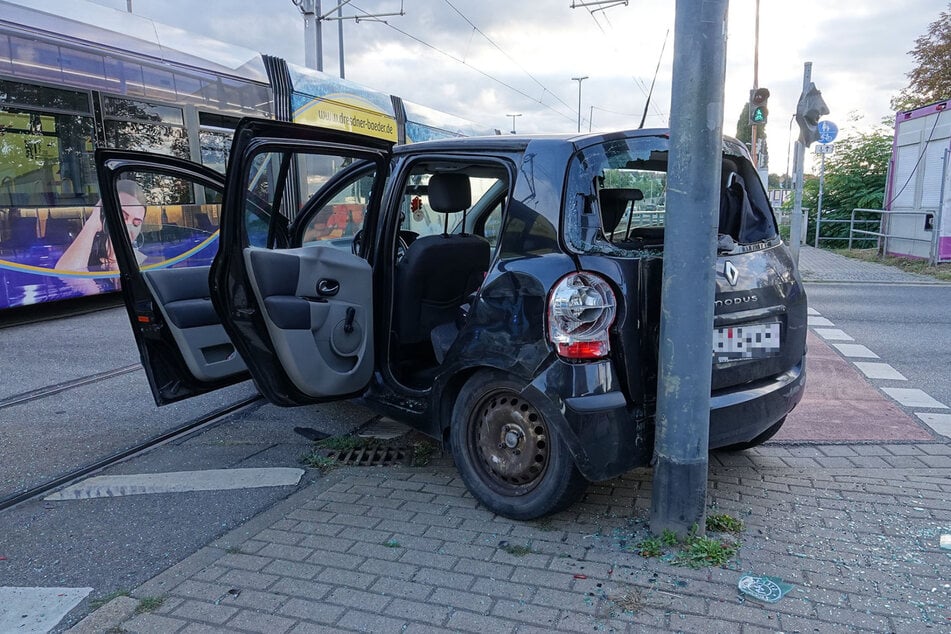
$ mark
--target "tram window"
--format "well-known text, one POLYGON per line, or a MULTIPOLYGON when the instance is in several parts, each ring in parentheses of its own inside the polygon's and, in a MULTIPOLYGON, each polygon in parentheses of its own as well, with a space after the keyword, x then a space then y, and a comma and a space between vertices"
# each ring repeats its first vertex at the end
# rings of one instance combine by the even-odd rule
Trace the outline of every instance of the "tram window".
POLYGON ((37 224, 37 237, 47 237, 47 221, 56 218, 52 228, 82 225, 84 205, 97 198, 97 187, 92 156, 94 127, 88 94, 9 81, 0 81, 0 248, 11 246, 16 250, 12 218, 33 218, 37 224), (37 106, 44 103, 59 110, 74 112, 53 112, 37 106))
POLYGON ((190 158, 189 143, 186 130, 183 126, 184 120, 182 108, 128 99, 112 97, 104 97, 104 127, 108 146, 116 148, 159 153, 184 158, 190 158))
POLYGON ((233 138, 233 132, 238 123, 239 119, 206 112, 199 112, 199 119, 200 127, 199 134, 201 163, 224 174, 233 138))
MULTIPOLYGON (((311 244, 322 240, 351 239, 362 228, 365 217, 366 207, 371 197, 376 171, 360 172, 352 179, 340 184, 330 200, 318 211, 310 217, 304 230, 302 241, 303 245, 311 244)), ((345 240, 348 249, 350 240, 345 240)))
POLYGON ((125 174, 135 185, 118 186, 128 233, 141 268, 198 266, 210 264, 217 250, 217 233, 221 208, 221 193, 188 180, 151 172, 133 172, 125 174), (130 198, 130 194, 135 195, 140 205, 130 198))

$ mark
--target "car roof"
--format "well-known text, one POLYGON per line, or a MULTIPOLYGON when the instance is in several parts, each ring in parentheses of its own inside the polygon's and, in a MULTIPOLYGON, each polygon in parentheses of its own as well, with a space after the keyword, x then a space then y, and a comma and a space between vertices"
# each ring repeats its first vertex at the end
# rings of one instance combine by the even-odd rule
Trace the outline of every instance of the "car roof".
MULTIPOLYGON (((474 137, 457 137, 396 146, 393 150, 394 154, 410 154, 433 151, 442 152, 475 152, 480 151, 503 152, 523 152, 529 144, 535 142, 570 144, 576 148, 581 148, 615 139, 660 136, 669 138, 671 131, 667 128, 648 128, 591 133, 534 134, 482 136, 474 137)), ((724 153, 741 156, 748 156, 746 149, 741 142, 731 137, 724 136, 723 145, 724 153)))

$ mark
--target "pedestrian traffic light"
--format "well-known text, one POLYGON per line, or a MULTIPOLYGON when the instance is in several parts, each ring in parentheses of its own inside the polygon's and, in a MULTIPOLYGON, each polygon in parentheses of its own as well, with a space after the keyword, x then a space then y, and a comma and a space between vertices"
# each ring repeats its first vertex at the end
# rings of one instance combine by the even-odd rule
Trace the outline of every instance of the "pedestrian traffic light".
POLYGON ((818 124, 820 117, 830 112, 822 97, 821 93, 816 87, 814 83, 810 83, 809 88, 802 93, 798 102, 795 117, 800 129, 800 142, 807 147, 819 139, 818 124))
POLYGON ((757 88, 750 91, 749 120, 750 124, 761 125, 766 124, 768 116, 767 101, 770 94, 769 90, 765 88, 757 88))

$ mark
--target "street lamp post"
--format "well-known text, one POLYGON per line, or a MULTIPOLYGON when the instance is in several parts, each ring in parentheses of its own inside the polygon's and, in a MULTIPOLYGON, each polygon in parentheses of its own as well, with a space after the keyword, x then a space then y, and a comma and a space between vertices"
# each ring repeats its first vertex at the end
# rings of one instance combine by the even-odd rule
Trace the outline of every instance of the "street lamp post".
POLYGON ((581 116, 582 94, 582 82, 588 78, 588 76, 583 76, 579 77, 572 77, 571 79, 578 82, 578 107, 577 128, 577 132, 580 133, 581 131, 581 116))
POLYGON ((516 114, 509 114, 505 115, 512 118, 512 127, 511 132, 513 135, 516 134, 516 129, 515 120, 517 117, 521 117, 522 116, 521 112, 516 114))

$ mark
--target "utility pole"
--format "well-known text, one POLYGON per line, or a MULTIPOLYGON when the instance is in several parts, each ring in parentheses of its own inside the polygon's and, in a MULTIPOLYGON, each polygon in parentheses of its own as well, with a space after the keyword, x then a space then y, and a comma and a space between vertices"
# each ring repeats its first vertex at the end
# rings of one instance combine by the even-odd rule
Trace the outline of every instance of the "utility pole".
POLYGON ((298 7, 304 18, 305 67, 323 71, 321 20, 317 18, 320 14, 320 0, 291 0, 294 5, 298 7))
POLYGON ((345 67, 344 44, 343 13, 342 15, 343 2, 337 7, 338 25, 338 35, 339 41, 338 45, 339 55, 339 72, 341 80, 345 78, 345 67))
POLYGON ((571 79, 578 82, 578 104, 577 127, 577 132, 580 133, 581 131, 581 117, 582 95, 582 82, 588 78, 588 76, 584 76, 580 77, 572 77, 571 79))
POLYGON ((512 118, 512 127, 511 134, 516 134, 516 129, 515 120, 517 117, 521 117, 522 116, 521 112, 516 114, 509 114, 505 115, 512 118))
MULTIPOLYGON (((793 170, 795 187, 793 212, 790 221, 790 242, 789 247, 794 261, 798 264, 800 247, 802 240, 802 206, 805 146, 801 140, 797 140, 795 145, 793 170)), ((811 78, 812 62, 804 62, 803 93, 808 91, 812 82, 811 78)))
POLYGON ((668 167, 667 216, 665 231, 653 481, 650 529, 655 535, 669 529, 684 538, 693 530, 704 533, 708 468, 711 374, 717 233, 720 186, 728 0, 677 0, 676 5, 668 167))

